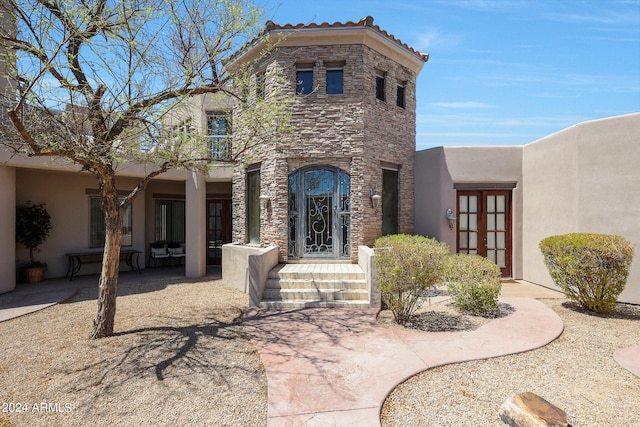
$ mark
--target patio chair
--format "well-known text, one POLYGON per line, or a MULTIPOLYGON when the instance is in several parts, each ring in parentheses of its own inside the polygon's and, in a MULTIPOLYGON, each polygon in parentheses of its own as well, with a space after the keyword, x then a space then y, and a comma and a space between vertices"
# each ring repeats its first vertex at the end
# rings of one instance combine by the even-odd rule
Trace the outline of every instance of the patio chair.
POLYGON ((169 253, 165 244, 163 243, 151 243, 150 246, 149 260, 147 265, 147 269, 150 265, 152 259, 154 264, 155 269, 158 260, 162 260, 163 266, 165 266, 170 257, 170 253, 169 253))
POLYGON ((178 259, 178 265, 182 265, 184 260, 186 256, 184 248, 182 244, 180 243, 170 243, 166 246, 168 251, 170 259, 178 259))

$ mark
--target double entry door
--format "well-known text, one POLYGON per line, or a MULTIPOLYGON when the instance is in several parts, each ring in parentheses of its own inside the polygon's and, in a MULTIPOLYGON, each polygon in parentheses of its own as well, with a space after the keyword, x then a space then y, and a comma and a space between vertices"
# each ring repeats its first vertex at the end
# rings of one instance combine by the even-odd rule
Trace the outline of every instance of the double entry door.
POLYGON ((511 232, 511 190, 457 190, 457 253, 477 254, 489 259, 498 265, 501 269, 502 277, 512 277, 511 232))

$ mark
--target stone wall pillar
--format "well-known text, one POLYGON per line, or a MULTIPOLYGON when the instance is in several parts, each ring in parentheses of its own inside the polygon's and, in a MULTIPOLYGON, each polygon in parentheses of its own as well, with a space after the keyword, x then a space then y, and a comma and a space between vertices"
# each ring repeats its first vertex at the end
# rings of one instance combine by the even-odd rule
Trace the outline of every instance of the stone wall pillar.
POLYGON ((16 208, 16 177, 15 168, 11 167, 0 166, 0 200, 4 201, 0 205, 0 218, 4 219, 0 223, 0 293, 8 292, 15 289, 16 281, 16 261, 15 224, 16 220, 15 216, 16 208))
POLYGON ((186 235, 185 250, 186 254, 185 263, 185 276, 189 278, 203 277, 206 273, 206 254, 207 244, 206 240, 207 236, 206 221, 206 183, 202 174, 191 170, 185 183, 185 197, 186 235))

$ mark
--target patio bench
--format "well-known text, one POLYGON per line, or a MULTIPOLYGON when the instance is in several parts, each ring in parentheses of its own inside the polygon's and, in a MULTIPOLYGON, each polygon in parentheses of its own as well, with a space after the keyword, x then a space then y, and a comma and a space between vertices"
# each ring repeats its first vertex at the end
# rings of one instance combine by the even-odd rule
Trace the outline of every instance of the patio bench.
POLYGON ((156 267, 158 260, 162 260, 163 266, 166 266, 167 262, 171 262, 172 259, 178 259, 181 265, 183 259, 185 259, 186 255, 184 250, 184 246, 180 243, 171 243, 154 243, 150 244, 149 259, 148 258, 147 268, 151 265, 152 259, 154 268, 156 267))
MULTIPOLYGON (((64 254, 68 257, 68 268, 65 277, 69 277, 71 282, 75 274, 79 272, 83 264, 96 263, 102 263, 104 254, 104 251, 95 251, 91 252, 78 252, 68 253, 64 254)), ((131 268, 131 271, 138 271, 141 275, 141 270, 139 264, 139 255, 142 251, 131 249, 120 249, 120 260, 125 262, 127 266, 131 268)))

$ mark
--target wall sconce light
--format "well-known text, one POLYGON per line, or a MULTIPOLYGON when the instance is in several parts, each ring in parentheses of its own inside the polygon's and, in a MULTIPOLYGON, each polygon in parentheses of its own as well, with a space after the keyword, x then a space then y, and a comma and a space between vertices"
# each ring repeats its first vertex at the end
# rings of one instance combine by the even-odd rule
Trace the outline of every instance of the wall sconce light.
POLYGON ((453 230, 455 227, 456 220, 456 216, 452 210, 453 209, 447 209, 446 214, 446 218, 448 222, 450 230, 453 230))
POLYGON ((381 202, 382 196, 378 193, 377 188, 371 189, 370 196, 372 204, 372 206, 376 211, 379 207, 381 202))
POLYGON ((267 194, 261 194, 259 197, 260 202, 262 210, 263 209, 267 209, 267 208, 269 205, 271 198, 271 196, 267 194))

